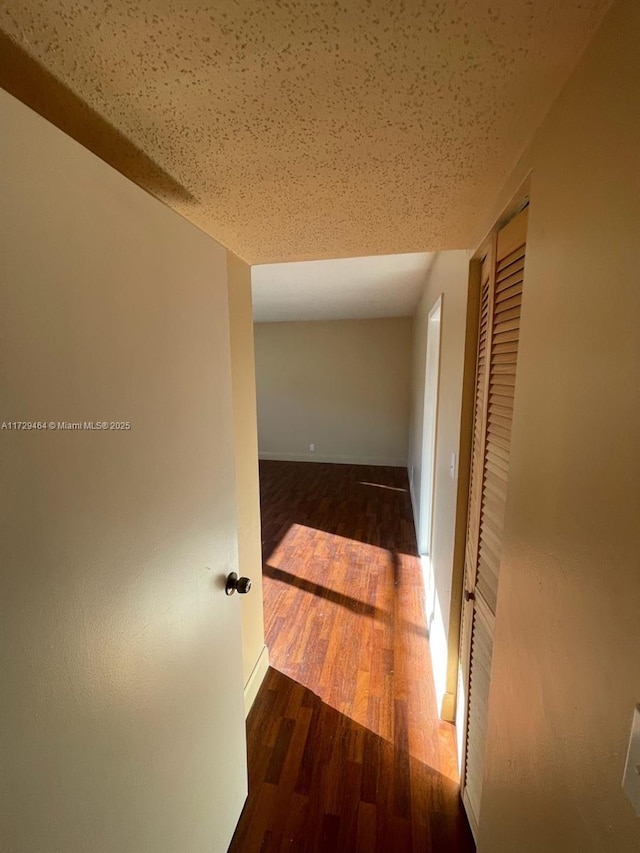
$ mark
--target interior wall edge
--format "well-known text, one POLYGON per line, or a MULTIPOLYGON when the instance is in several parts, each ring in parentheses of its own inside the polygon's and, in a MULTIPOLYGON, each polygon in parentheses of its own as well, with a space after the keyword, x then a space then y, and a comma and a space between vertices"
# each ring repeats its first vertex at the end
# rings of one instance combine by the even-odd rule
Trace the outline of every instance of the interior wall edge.
POLYGON ((247 717, 254 703, 260 688, 267 674, 270 664, 269 651, 266 643, 262 649, 247 681, 244 688, 245 718, 247 717))

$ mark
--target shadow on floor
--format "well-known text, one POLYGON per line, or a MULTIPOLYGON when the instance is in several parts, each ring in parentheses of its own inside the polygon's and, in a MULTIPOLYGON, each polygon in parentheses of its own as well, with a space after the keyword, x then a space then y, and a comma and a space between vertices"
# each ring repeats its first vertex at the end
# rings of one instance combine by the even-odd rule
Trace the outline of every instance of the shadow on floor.
POLYGON ((320 596, 353 612, 380 620, 385 618, 386 612, 363 601, 333 590, 321 584, 311 582, 282 569, 274 567, 268 564, 263 565, 263 575, 291 585, 311 594, 320 596))
MULTIPOLYGON (((387 624, 393 619, 395 614, 367 603, 366 601, 346 595, 321 584, 313 582, 266 563, 263 566, 263 576, 295 587, 303 591, 322 598, 345 608, 355 614, 366 616, 387 624)), ((425 625, 418 625, 403 618, 403 626, 413 633, 428 639, 428 631, 425 625)), ((399 572, 397 555, 394 555, 393 565, 394 569, 394 584, 398 584, 399 572)))
POLYGON ((416 542, 411 505, 407 472, 404 468, 326 463, 286 462, 261 460, 260 473, 263 538, 263 558, 266 562, 292 525, 299 525, 402 554, 417 556, 416 542), (290 506, 295 506, 295 514, 291 514, 290 506))
POLYGON ((322 702, 317 695, 276 670, 270 668, 247 721, 249 752, 249 796, 228 853, 275 853, 280 850, 295 853, 406 853, 410 851, 472 853, 475 849, 460 799, 457 784, 427 765, 410 756, 408 746, 408 723, 399 704, 395 711, 393 743, 386 740, 322 702))

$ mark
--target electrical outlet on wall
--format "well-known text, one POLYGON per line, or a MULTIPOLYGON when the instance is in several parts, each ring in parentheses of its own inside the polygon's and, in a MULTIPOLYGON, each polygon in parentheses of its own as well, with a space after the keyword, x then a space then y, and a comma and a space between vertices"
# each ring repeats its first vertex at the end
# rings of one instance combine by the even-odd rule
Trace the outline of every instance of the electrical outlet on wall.
POLYGON ((315 452, 315 444, 310 442, 309 447, 310 452, 315 452))

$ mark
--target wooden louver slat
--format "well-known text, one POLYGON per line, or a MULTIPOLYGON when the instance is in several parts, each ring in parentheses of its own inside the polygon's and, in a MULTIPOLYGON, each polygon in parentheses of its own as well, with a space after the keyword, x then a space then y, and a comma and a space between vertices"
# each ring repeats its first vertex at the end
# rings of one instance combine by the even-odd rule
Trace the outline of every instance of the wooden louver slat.
MULTIPOLYGON (((489 372, 488 389, 490 405, 488 413, 483 471, 485 485, 489 486, 498 502, 489 515, 481 507, 480 522, 479 548, 482 553, 484 543, 490 543, 491 550, 498 558, 494 561, 479 561, 477 576, 477 588, 491 609, 495 613, 502 546, 502 539, 509 467, 509 452, 516 373, 525 249, 524 245, 511 253, 511 268, 516 265, 520 266, 519 283, 502 290, 496 297, 492 322, 491 349, 489 353, 489 372), (506 323, 502 321, 501 312, 507 303, 513 314, 506 323), (496 411, 491 405, 500 396, 500 411, 496 411), (505 343, 512 343, 512 351, 504 352, 505 343), (517 293, 505 300, 504 296, 515 289, 517 293)), ((499 275, 495 289, 501 288, 499 275)))
POLYGON ((492 655, 492 632, 476 610, 474 614, 472 631, 468 718, 465 763, 466 770, 465 779, 465 792, 474 815, 478 817, 480 813, 480 803, 484 765, 488 703, 492 655))
POLYGON ((467 702, 462 776, 463 798, 473 825, 477 826, 480 815, 493 640, 493 625, 497 602, 510 462, 510 450, 525 263, 525 245, 527 214, 525 209, 494 237, 493 267, 483 279, 474 419, 467 541, 465 556, 465 583, 476 594, 465 606, 462 620, 468 637, 463 647, 468 657, 463 669, 467 674, 467 702))
POLYGON ((490 279, 485 267, 483 267, 480 313, 480 331, 478 345, 477 370, 475 396, 470 489, 466 559, 467 566, 470 570, 474 562, 478 541, 478 529, 475 521, 479 516, 479 505, 481 500, 482 466, 483 421, 485 404, 486 364, 489 318, 489 291, 490 279))

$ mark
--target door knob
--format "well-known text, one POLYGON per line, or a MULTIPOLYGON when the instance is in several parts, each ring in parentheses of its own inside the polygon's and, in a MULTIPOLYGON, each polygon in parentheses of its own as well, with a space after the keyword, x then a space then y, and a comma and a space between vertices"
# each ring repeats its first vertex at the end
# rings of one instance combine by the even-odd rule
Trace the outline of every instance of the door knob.
POLYGON ((227 595, 231 595, 236 591, 240 594, 244 594, 248 593, 251 587, 251 580, 246 577, 238 577, 237 573, 231 572, 227 577, 225 590, 227 595))

